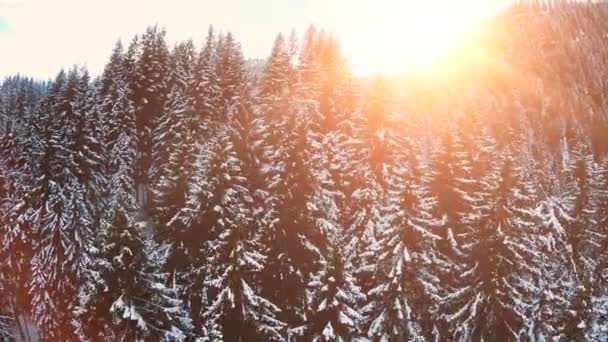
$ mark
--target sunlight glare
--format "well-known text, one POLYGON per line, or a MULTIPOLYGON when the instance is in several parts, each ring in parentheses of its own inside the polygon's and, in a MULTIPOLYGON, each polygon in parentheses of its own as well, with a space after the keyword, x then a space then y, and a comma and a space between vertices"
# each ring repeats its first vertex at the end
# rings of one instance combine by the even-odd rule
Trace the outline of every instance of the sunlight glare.
POLYGON ((375 40, 368 42, 369 48, 359 52, 356 56, 346 56, 352 60, 351 64, 357 73, 366 74, 378 72, 385 73, 403 72, 411 68, 424 69, 429 67, 448 49, 460 40, 482 20, 488 16, 499 11, 501 7, 500 2, 475 0, 463 1, 428 1, 396 0, 380 0, 375 7, 375 12, 370 9, 368 17, 372 23, 371 32, 375 40))

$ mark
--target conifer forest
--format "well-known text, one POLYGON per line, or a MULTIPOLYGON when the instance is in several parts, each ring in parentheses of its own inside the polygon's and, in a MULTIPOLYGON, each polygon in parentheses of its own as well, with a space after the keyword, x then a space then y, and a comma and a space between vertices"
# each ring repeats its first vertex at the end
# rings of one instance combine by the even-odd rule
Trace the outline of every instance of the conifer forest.
POLYGON ((228 341, 394 342, 453 341, 608 341, 608 7, 607 3, 522 2, 487 20, 472 35, 481 48, 475 61, 454 51, 451 62, 423 74, 414 72, 399 76, 358 77, 350 72, 336 37, 314 25, 305 32, 277 35, 267 60, 247 59, 237 36, 210 27, 191 34, 207 37, 201 47, 189 40, 168 45, 163 27, 153 25, 128 41, 118 41, 102 73, 96 76, 79 65, 62 71, 46 82, 19 75, 6 77, 0 86, 0 341, 228 341))

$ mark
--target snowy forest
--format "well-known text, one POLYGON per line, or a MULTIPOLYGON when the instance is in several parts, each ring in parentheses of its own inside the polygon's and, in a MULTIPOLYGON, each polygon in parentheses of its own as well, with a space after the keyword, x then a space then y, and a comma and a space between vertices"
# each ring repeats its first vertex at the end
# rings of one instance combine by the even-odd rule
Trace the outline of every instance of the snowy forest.
POLYGON ((351 75, 334 36, 313 26, 301 34, 278 34, 267 60, 246 59, 232 33, 202 29, 203 46, 188 41, 168 46, 163 28, 152 26, 128 42, 117 43, 101 75, 91 75, 81 66, 62 71, 51 81, 37 81, 20 74, 2 80, 0 91, 0 341, 398 341, 608 341, 608 31, 608 5, 601 3, 521 3, 484 22, 472 35, 482 48, 477 61, 462 55, 459 65, 396 77, 361 78, 351 75))

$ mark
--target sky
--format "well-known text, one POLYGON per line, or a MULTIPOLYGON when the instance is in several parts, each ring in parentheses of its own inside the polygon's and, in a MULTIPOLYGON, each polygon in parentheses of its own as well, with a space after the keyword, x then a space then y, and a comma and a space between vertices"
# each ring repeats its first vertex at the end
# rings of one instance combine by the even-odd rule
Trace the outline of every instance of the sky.
POLYGON ((86 66, 94 75, 101 72, 118 38, 127 44, 135 34, 142 33, 147 26, 157 24, 166 28, 168 44, 191 38, 197 45, 201 43, 211 23, 218 31, 232 31, 241 43, 247 58, 265 58, 269 53, 276 34, 280 32, 287 34, 294 28, 300 36, 311 23, 332 33, 339 39, 343 53, 355 73, 364 74, 387 68, 396 68, 401 65, 405 55, 411 55, 424 48, 420 43, 420 37, 439 36, 441 32, 454 32, 462 23, 446 27, 445 22, 452 22, 454 18, 463 17, 463 22, 471 22, 471 12, 477 18, 494 12, 509 0, 465 0, 461 1, 405 0, 167 0, 0 0, 0 77, 20 73, 41 79, 51 78, 62 68, 68 68, 74 64, 86 66), (458 8, 448 5, 458 3, 458 8), (439 26, 443 31, 435 32, 439 26))

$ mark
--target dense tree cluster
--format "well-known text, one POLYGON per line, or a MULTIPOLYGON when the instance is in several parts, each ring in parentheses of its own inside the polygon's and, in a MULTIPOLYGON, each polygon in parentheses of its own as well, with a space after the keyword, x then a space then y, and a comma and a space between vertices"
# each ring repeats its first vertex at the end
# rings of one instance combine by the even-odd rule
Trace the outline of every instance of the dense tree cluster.
POLYGON ((20 76, 6 78, 0 89, 0 340, 24 339, 34 333, 45 341, 602 341, 608 338, 608 142, 607 61, 608 9, 604 4, 521 4, 486 23, 475 38, 488 51, 461 74, 411 75, 402 79, 359 80, 350 74, 334 37, 312 27, 302 37, 278 35, 268 59, 262 64, 245 59, 234 35, 210 31, 199 49, 190 40, 168 47, 164 31, 154 26, 125 46, 118 42, 101 76, 93 78, 82 67, 60 72, 54 80, 42 83, 20 76))

